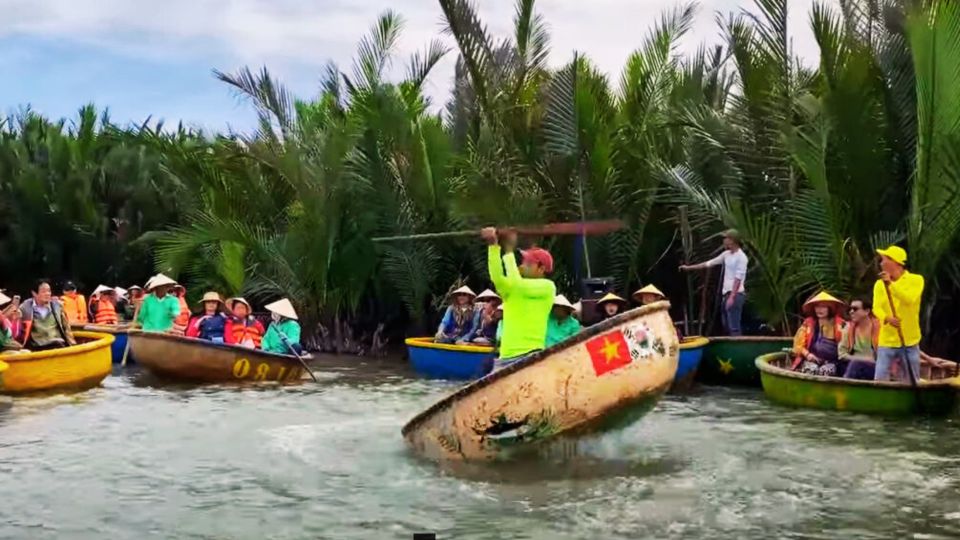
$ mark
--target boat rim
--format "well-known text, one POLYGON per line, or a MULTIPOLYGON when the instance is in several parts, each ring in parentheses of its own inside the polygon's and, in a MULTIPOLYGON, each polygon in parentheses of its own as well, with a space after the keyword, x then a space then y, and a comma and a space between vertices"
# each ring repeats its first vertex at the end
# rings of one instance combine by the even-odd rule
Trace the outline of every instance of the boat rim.
MULTIPOLYGON (((156 332, 144 331, 140 329, 131 329, 128 333, 128 337, 143 337, 149 339, 159 339, 163 341, 170 341, 187 345, 196 345, 230 351, 242 351, 248 354, 253 353, 259 356, 264 356, 280 360, 290 361, 300 366, 297 356, 268 352, 261 349, 251 349, 237 345, 233 345, 225 343, 216 343, 209 341, 181 336, 160 332, 156 332)), ((305 352, 299 357, 306 361, 314 358, 310 353, 305 352)))
POLYGON ((682 339, 680 343, 680 350, 687 350, 705 347, 712 341, 712 338, 701 336, 693 336, 682 339))
POLYGON ((9 365, 3 361, 0 361, 0 373, 2 373, 8 369, 9 367, 9 365))
POLYGON ((82 327, 82 331, 110 334, 117 334, 128 333, 136 328, 129 324, 107 325, 101 325, 90 323, 92 324, 87 324, 82 327))
POLYGON ((4 354, 1 359, 8 364, 22 362, 35 361, 74 355, 88 352, 109 346, 112 344, 115 339, 113 335, 105 333, 82 331, 77 331, 72 333, 76 337, 92 339, 92 341, 76 344, 78 345, 56 349, 26 353, 4 354))
POLYGON ((462 345, 435 343, 433 337, 415 337, 405 339, 405 345, 409 347, 450 351, 469 353, 478 353, 489 354, 495 352, 495 347, 472 345, 462 345))
POLYGON ((745 342, 767 342, 792 341, 794 337, 788 336, 709 336, 710 343, 745 342))
POLYGON ((622 324, 652 313, 669 310, 670 305, 669 301, 660 301, 630 310, 586 329, 572 338, 536 352, 521 360, 493 372, 462 387, 455 392, 436 402, 410 420, 401 430, 401 434, 405 436, 437 411, 466 395, 471 394, 519 370, 542 361, 560 350, 576 346, 622 324))
MULTIPOLYGON (((769 361, 775 357, 786 356, 787 352, 775 352, 762 355, 756 358, 755 363, 756 367, 763 373, 791 379, 822 383, 840 386, 855 386, 875 388, 908 390, 912 388, 912 384, 889 381, 875 381, 811 375, 797 372, 771 365, 769 361)), ((960 378, 955 377, 935 380, 918 380, 918 386, 922 388, 934 388, 951 387, 960 382, 960 378)))

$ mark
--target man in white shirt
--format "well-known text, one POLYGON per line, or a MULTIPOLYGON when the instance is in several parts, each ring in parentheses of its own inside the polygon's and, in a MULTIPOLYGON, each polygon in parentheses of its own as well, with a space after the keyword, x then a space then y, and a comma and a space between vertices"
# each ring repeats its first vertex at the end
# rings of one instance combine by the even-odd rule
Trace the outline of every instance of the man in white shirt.
POLYGON ((721 292, 723 296, 723 321, 727 334, 731 336, 738 336, 742 335, 740 322, 746 297, 745 280, 749 259, 742 249, 742 245, 737 232, 731 229, 723 234, 723 246, 725 250, 715 258, 700 264, 679 266, 681 271, 699 270, 723 264, 723 283, 721 292))

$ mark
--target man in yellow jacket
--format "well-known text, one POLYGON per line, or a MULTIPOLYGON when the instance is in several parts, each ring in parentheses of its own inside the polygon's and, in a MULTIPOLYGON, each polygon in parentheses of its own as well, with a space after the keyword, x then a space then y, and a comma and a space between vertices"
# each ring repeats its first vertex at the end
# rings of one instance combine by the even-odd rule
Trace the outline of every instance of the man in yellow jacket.
MULTIPOLYGON (((880 278, 875 284, 873 294, 874 313, 881 323, 878 343, 875 376, 875 380, 882 381, 889 380, 891 367, 895 361, 906 361, 915 376, 915 380, 919 381, 920 359, 919 344, 921 340, 920 317, 921 301, 925 282, 922 276, 910 273, 905 268, 907 257, 906 251, 896 245, 885 249, 879 249, 881 273, 880 278), (892 308, 885 288, 888 287, 893 303, 892 308)), ((910 381, 909 374, 902 368, 899 374, 900 381, 910 381)))

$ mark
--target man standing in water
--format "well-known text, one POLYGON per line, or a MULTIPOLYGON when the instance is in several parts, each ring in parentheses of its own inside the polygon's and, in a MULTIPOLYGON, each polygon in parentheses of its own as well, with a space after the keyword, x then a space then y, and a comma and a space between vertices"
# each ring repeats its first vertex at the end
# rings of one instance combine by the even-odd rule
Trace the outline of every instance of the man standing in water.
MULTIPOLYGON (((886 381, 890 379, 890 370, 895 360, 899 358, 905 362, 914 373, 914 380, 919 381, 920 357, 919 342, 921 341, 920 316, 921 300, 925 284, 923 276, 910 273, 905 268, 907 257, 906 251, 896 245, 888 248, 876 250, 880 257, 880 279, 874 284, 873 297, 874 313, 881 324, 878 341, 876 366, 874 379, 878 381, 886 381), (892 297, 893 306, 889 305, 892 297)), ((910 381, 909 375, 903 368, 898 375, 901 381, 910 381)))
POLYGON ((679 266, 681 271, 699 270, 723 264, 723 283, 722 287, 723 303, 723 322, 728 335, 733 336, 742 336, 741 325, 741 319, 746 297, 745 281, 749 260, 742 247, 738 232, 732 229, 725 232, 723 236, 723 243, 724 251, 715 258, 700 264, 679 266))
POLYGON ((556 290, 554 283, 544 277, 553 271, 553 259, 548 251, 535 247, 522 252, 522 265, 518 268, 514 253, 518 236, 513 231, 501 231, 499 237, 496 228, 485 228, 480 233, 488 245, 488 269, 492 282, 503 300, 503 310, 502 333, 499 356, 495 367, 499 369, 522 359, 532 353, 545 347, 548 318, 553 306, 556 290))

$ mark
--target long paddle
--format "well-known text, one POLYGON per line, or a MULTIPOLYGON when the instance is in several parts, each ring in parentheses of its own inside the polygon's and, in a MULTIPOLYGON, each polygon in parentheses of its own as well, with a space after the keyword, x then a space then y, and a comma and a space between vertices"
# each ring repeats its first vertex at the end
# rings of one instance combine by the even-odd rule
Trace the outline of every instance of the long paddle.
MULTIPOLYGON (((125 345, 123 356, 122 355, 121 368, 126 366, 130 350, 131 342, 128 335, 127 341, 125 345)), ((135 307, 135 309, 131 323, 131 329, 137 324, 136 321, 144 298, 142 296, 139 302, 135 307)))
MULTIPOLYGON (((923 407, 921 399, 921 394, 916 377, 912 370, 912 367, 907 357, 907 353, 904 335, 901 327, 897 326, 897 331, 901 346, 901 356, 904 364, 909 374, 911 384, 914 390, 917 403, 917 408, 919 412, 923 413, 923 407)), ((898 318, 893 301, 889 283, 887 281, 883 281, 886 294, 890 308, 892 318, 898 318)))
POLYGON ((318 383, 319 381, 303 359, 296 351, 292 346, 287 337, 281 332, 278 329, 277 332, 281 338, 281 341, 285 344, 292 355, 296 357, 303 367, 309 374, 315 383, 318 383))
MULTIPOLYGON (((524 236, 538 236, 577 235, 592 236, 608 234, 624 228, 626 224, 621 220, 597 221, 558 223, 535 226, 504 227, 500 230, 508 230, 524 236)), ((373 238, 373 242, 384 242, 435 239, 478 236, 480 231, 476 229, 467 230, 373 238)))

